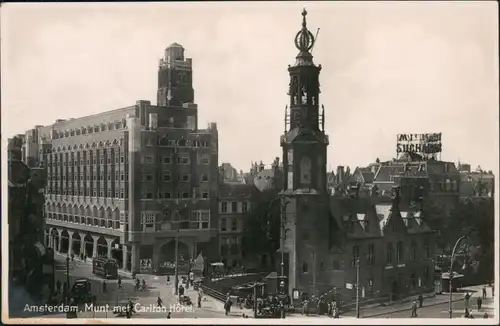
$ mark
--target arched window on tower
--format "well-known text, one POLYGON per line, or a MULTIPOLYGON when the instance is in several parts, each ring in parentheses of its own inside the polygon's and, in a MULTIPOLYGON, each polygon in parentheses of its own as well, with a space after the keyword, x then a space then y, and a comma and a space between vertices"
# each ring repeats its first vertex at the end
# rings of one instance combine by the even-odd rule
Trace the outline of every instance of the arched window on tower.
POLYGON ((300 163, 300 167, 301 173, 300 171, 301 179, 301 183, 304 184, 310 184, 311 180, 311 160, 309 157, 305 156, 301 159, 300 163))

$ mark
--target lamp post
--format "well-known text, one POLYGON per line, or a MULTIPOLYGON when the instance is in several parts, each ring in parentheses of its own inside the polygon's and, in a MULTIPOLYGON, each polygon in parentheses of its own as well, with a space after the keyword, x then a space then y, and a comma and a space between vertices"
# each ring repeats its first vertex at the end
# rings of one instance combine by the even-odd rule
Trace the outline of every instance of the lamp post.
POLYGON ((68 304, 69 302, 69 292, 70 286, 69 269, 69 263, 70 259, 69 254, 66 258, 66 300, 68 304))
POLYGON ((179 247, 178 249, 179 243, 179 234, 180 230, 178 228, 176 232, 175 243, 175 278, 174 282, 175 290, 175 295, 178 295, 179 279, 179 247))
MULTIPOLYGON (((268 211, 269 212, 275 202, 279 200, 282 200, 280 212, 280 239, 281 243, 280 247, 281 255, 281 261, 280 265, 281 269, 280 274, 280 293, 284 295, 285 293, 285 283, 284 278, 285 280, 284 265, 284 253, 285 241, 286 231, 285 227, 286 219, 286 206, 289 202, 283 201, 284 197, 285 196, 279 195, 273 198, 269 204, 268 211)), ((283 308, 282 313, 282 318, 285 318, 285 312, 283 308)))
POLYGON ((359 257, 356 261, 356 318, 360 318, 360 309, 359 292, 359 280, 360 264, 359 257))
POLYGON ((460 242, 467 238, 465 237, 467 236, 461 236, 456 242, 453 249, 450 261, 449 278, 449 318, 453 318, 452 313, 453 315, 453 309, 452 305, 453 301, 452 294, 452 289, 453 269, 453 265, 455 257, 456 251, 460 242))

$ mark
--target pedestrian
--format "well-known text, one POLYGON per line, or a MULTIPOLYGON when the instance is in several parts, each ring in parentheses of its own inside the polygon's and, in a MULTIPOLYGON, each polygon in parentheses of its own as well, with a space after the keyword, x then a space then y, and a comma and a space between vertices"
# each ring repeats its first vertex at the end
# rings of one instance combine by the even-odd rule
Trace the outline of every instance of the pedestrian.
POLYGON ((192 288, 194 285, 194 274, 191 270, 189 273, 189 281, 190 281, 192 288))
POLYGON ((225 315, 228 316, 230 313, 232 302, 231 298, 232 297, 228 296, 225 303, 224 307, 225 311, 225 315))
POLYGON ((478 310, 480 310, 482 305, 482 299, 481 297, 477 297, 477 304, 478 310))
POLYGON ((423 298, 422 294, 420 294, 418 295, 419 307, 421 308, 423 305, 423 298))
POLYGON ((157 301, 157 303, 158 307, 162 307, 162 304, 163 302, 160 296, 158 296, 157 301))
POLYGON ((168 312, 167 317, 167 319, 171 319, 171 312, 168 312))
POLYGON ((197 298, 197 304, 198 308, 202 308, 201 307, 202 296, 199 291, 197 298))
POLYGON ((119 275, 117 280, 118 286, 119 287, 117 288, 122 289, 122 281, 120 276, 119 275))
POLYGON ((328 305, 328 309, 327 313, 328 317, 333 317, 333 308, 332 303, 329 302, 328 305))
POLYGON ((103 293, 107 293, 108 292, 107 289, 107 284, 105 280, 104 280, 102 285, 103 293))
POLYGON ((168 285, 170 281, 170 277, 168 274, 167 276, 167 283, 168 285))
POLYGON ((471 295, 470 296, 469 292, 466 292, 464 299, 465 299, 465 303, 464 301, 465 306, 465 310, 468 310, 470 306, 469 307, 469 302, 471 295))
POLYGON ((71 257, 72 262, 74 262, 74 258, 75 256, 72 252, 71 257))
POLYGON ((487 295, 486 287, 485 285, 482 289, 482 295, 483 299, 486 299, 487 295))
POLYGON ((415 300, 412 305, 412 312, 411 317, 417 317, 417 304, 415 300))
POLYGON ((484 320, 485 319, 489 318, 489 317, 486 311, 483 315, 484 320))

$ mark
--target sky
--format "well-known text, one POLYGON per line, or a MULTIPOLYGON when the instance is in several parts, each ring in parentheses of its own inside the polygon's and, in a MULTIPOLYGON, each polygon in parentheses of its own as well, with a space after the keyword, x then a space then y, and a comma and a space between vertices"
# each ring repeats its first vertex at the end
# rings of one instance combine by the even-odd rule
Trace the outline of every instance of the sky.
POLYGON ((280 137, 284 130, 284 116, 289 79, 287 66, 294 63, 297 52, 293 40, 301 25, 303 7, 308 11, 308 27, 314 34, 320 30, 313 52, 315 64, 322 64, 320 101, 326 111, 326 131, 329 136, 328 163, 332 170, 338 165, 364 166, 376 159, 389 160, 396 156, 396 134, 401 133, 443 132, 443 160, 466 162, 498 174, 499 142, 498 14, 496 1, 484 2, 314 2, 293 1, 265 3, 200 2, 192 3, 84 3, 3 4, 1 8, 1 33, 2 141, 37 125, 50 125, 57 119, 75 118, 132 105, 138 100, 149 100, 156 105, 158 61, 169 44, 179 42, 186 50, 186 56, 193 58, 195 100, 199 109, 199 126, 203 128, 210 122, 217 122, 219 130, 219 162, 230 162, 235 168, 248 171, 252 160, 269 164, 281 154, 280 137))

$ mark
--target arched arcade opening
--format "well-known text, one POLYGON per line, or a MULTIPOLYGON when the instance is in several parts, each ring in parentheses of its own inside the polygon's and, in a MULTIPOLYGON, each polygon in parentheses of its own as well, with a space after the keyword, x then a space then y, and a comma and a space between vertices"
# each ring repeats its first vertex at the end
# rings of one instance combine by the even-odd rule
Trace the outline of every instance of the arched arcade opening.
POLYGON ((75 232, 73 235, 72 246, 72 252, 75 256, 80 254, 82 241, 80 234, 75 232))
MULTIPOLYGON (((159 260, 160 264, 164 262, 175 262, 176 259, 175 254, 175 239, 169 242, 162 245, 159 251, 159 260)), ((189 246, 180 240, 178 243, 179 259, 180 262, 189 261, 191 257, 190 256, 189 246)))
POLYGON ((52 244, 52 248, 56 251, 59 251, 59 234, 58 232, 54 227, 51 231, 51 235, 52 241, 51 239, 52 244))
POLYGON ((107 258, 108 248, 107 242, 105 238, 106 237, 101 236, 98 238, 97 245, 97 256, 107 258))
POLYGON ((84 238, 84 258, 93 256, 93 248, 94 250, 93 240, 92 236, 90 234, 86 234, 84 238))
POLYGON ((67 230, 63 230, 61 233, 61 247, 59 251, 62 253, 68 253, 69 245, 69 234, 67 230))

